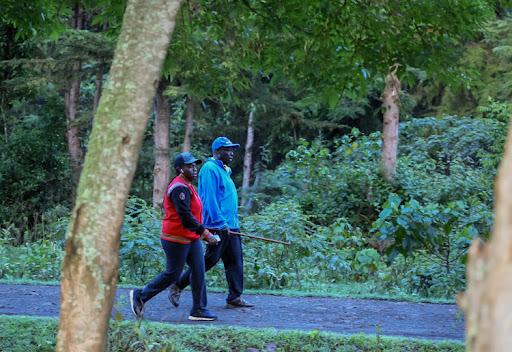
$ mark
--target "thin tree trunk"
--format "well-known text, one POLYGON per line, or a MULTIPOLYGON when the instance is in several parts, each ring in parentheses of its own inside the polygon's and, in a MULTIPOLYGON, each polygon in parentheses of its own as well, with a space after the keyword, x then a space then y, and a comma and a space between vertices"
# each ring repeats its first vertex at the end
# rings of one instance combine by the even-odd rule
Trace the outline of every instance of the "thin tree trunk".
POLYGON ((241 202, 244 208, 246 208, 249 197, 250 183, 252 167, 252 151, 254 140, 254 118, 255 108, 254 104, 251 104, 250 109, 248 120, 247 131, 247 135, 245 149, 243 168, 242 194, 242 198, 241 202))
POLYGON ((103 351, 106 346, 107 329, 115 294, 118 265, 119 233, 123 219, 125 205, 135 170, 141 144, 171 34, 174 28, 180 1, 162 0, 149 1, 143 0, 129 0, 125 11, 123 24, 109 78, 109 82, 100 101, 93 128, 69 228, 66 237, 65 254, 62 266, 61 301, 57 351, 103 351))
POLYGON ((96 113, 99 103, 102 91, 103 76, 105 72, 105 65, 104 63, 100 63, 97 69, 95 80, 95 88, 93 104, 93 113, 96 113))
POLYGON ((3 110, 3 103, 1 107, 0 105, 0 115, 2 116, 3 124, 3 130, 5 143, 9 142, 8 141, 8 127, 7 123, 6 116, 3 110))
MULTIPOLYGON (((251 187, 251 190, 255 191, 254 190, 258 189, 260 182, 261 184, 261 179, 262 173, 261 171, 255 170, 255 174, 254 181, 251 187)), ((246 213, 249 213, 253 206, 254 197, 248 197, 248 198, 246 202, 245 209, 246 213)))
MULTIPOLYGON (((71 81, 68 89, 65 93, 65 109, 67 125, 66 137, 68 146, 68 150, 72 175, 73 184, 77 186, 80 175, 83 159, 83 152, 81 147, 80 128, 76 121, 80 102, 80 81, 81 61, 74 61, 71 66, 71 81)), ((83 13, 78 3, 74 9, 73 28, 78 29, 82 29, 83 25, 83 13)))
POLYGON ((193 123, 195 111, 195 102, 194 98, 189 96, 187 100, 186 119, 184 140, 182 150, 183 152, 190 151, 191 147, 191 139, 193 128, 193 123))
POLYGON ((153 174, 154 178, 153 187, 153 207, 159 209, 161 208, 166 188, 170 178, 169 169, 169 134, 170 112, 170 105, 168 99, 164 96, 164 92, 169 84, 168 80, 162 78, 158 88, 155 100, 155 120, 153 137, 154 135, 154 155, 155 161, 153 174))
POLYGON ((386 85, 383 94, 383 102, 384 114, 383 118, 382 149, 381 162, 383 175, 386 180, 390 182, 394 182, 395 176, 399 136, 399 122, 400 102, 399 98, 400 86, 400 81, 396 75, 396 71, 399 65, 394 65, 390 71, 386 78, 386 85))
POLYGON ((512 170, 512 123, 510 123, 507 142, 504 154, 495 183, 495 216, 491 238, 486 246, 480 239, 474 240, 470 249, 467 270, 468 284, 466 293, 459 302, 466 312, 466 338, 467 350, 477 352, 484 351, 509 352, 512 345, 512 307, 510 303, 512 299, 512 170))

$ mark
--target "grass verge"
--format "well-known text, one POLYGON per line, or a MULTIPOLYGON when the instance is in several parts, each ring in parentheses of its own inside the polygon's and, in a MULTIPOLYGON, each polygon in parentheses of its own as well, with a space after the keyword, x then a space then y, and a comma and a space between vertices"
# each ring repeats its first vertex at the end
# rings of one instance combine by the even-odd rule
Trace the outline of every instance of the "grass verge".
MULTIPOLYGON (((179 352, 202 351, 212 352, 217 351, 302 351, 306 352, 319 351, 340 351, 363 352, 369 351, 404 352, 435 352, 446 351, 452 352, 465 351, 462 343, 447 341, 435 342, 415 339, 393 338, 359 334, 349 336, 315 331, 309 332, 287 331, 279 331, 271 329, 253 329, 229 327, 224 328, 195 325, 174 325, 150 322, 116 321, 112 320, 110 325, 108 351, 138 352, 143 351, 175 351, 179 352)), ((0 315, 0 351, 23 352, 47 352, 55 349, 58 320, 50 318, 18 317, 0 315)))

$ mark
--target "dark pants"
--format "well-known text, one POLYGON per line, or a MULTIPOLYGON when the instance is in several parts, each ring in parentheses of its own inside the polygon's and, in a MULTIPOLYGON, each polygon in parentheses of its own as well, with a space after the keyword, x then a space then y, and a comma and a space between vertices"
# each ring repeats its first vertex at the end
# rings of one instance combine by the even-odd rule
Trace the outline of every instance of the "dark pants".
POLYGON ((161 273, 143 288, 140 297, 144 303, 177 281, 184 268, 186 262, 189 267, 188 273, 191 278, 193 305, 191 313, 206 307, 207 303, 205 279, 205 266, 203 256, 203 248, 200 240, 193 241, 189 244, 182 244, 161 240, 161 243, 166 256, 166 270, 161 273))
MULTIPOLYGON (((229 294, 226 301, 230 301, 241 296, 243 291, 243 256, 240 236, 232 235, 223 235, 219 233, 215 233, 221 237, 221 241, 216 245, 208 245, 204 258, 206 272, 214 266, 221 258, 224 264, 225 274, 229 289, 229 294)), ((183 273, 177 283, 177 286, 182 289, 189 285, 191 280, 191 271, 190 269, 183 273)), ((232 231, 238 232, 238 229, 232 229, 232 231)))

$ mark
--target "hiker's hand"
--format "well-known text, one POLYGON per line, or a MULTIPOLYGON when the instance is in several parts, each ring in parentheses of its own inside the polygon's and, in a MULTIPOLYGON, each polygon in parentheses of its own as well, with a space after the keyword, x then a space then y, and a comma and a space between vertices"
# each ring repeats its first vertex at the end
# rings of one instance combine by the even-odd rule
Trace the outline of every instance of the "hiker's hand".
POLYGON ((206 229, 205 229, 202 235, 202 238, 210 245, 216 245, 219 241, 220 239, 216 236, 211 233, 206 229))

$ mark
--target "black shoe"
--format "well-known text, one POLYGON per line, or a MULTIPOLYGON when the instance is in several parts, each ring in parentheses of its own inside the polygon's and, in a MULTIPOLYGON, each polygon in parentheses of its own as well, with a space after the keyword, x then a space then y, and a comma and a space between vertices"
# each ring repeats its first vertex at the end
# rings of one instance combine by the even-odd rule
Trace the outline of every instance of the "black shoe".
POLYGON ((177 307, 179 306, 179 302, 182 290, 176 284, 172 284, 169 289, 168 299, 173 306, 177 307))
POLYGON ((254 307, 254 305, 248 302, 240 297, 239 297, 227 302, 226 307, 227 308, 243 308, 254 307))
POLYGON ((194 321, 213 321, 217 319, 217 316, 211 312, 207 309, 200 309, 198 310, 193 312, 189 315, 188 319, 194 321))
POLYGON ((141 290, 137 289, 138 290, 131 290, 129 294, 130 299, 130 303, 133 314, 135 315, 137 319, 142 319, 144 314, 144 303, 140 298, 140 294, 141 290))

